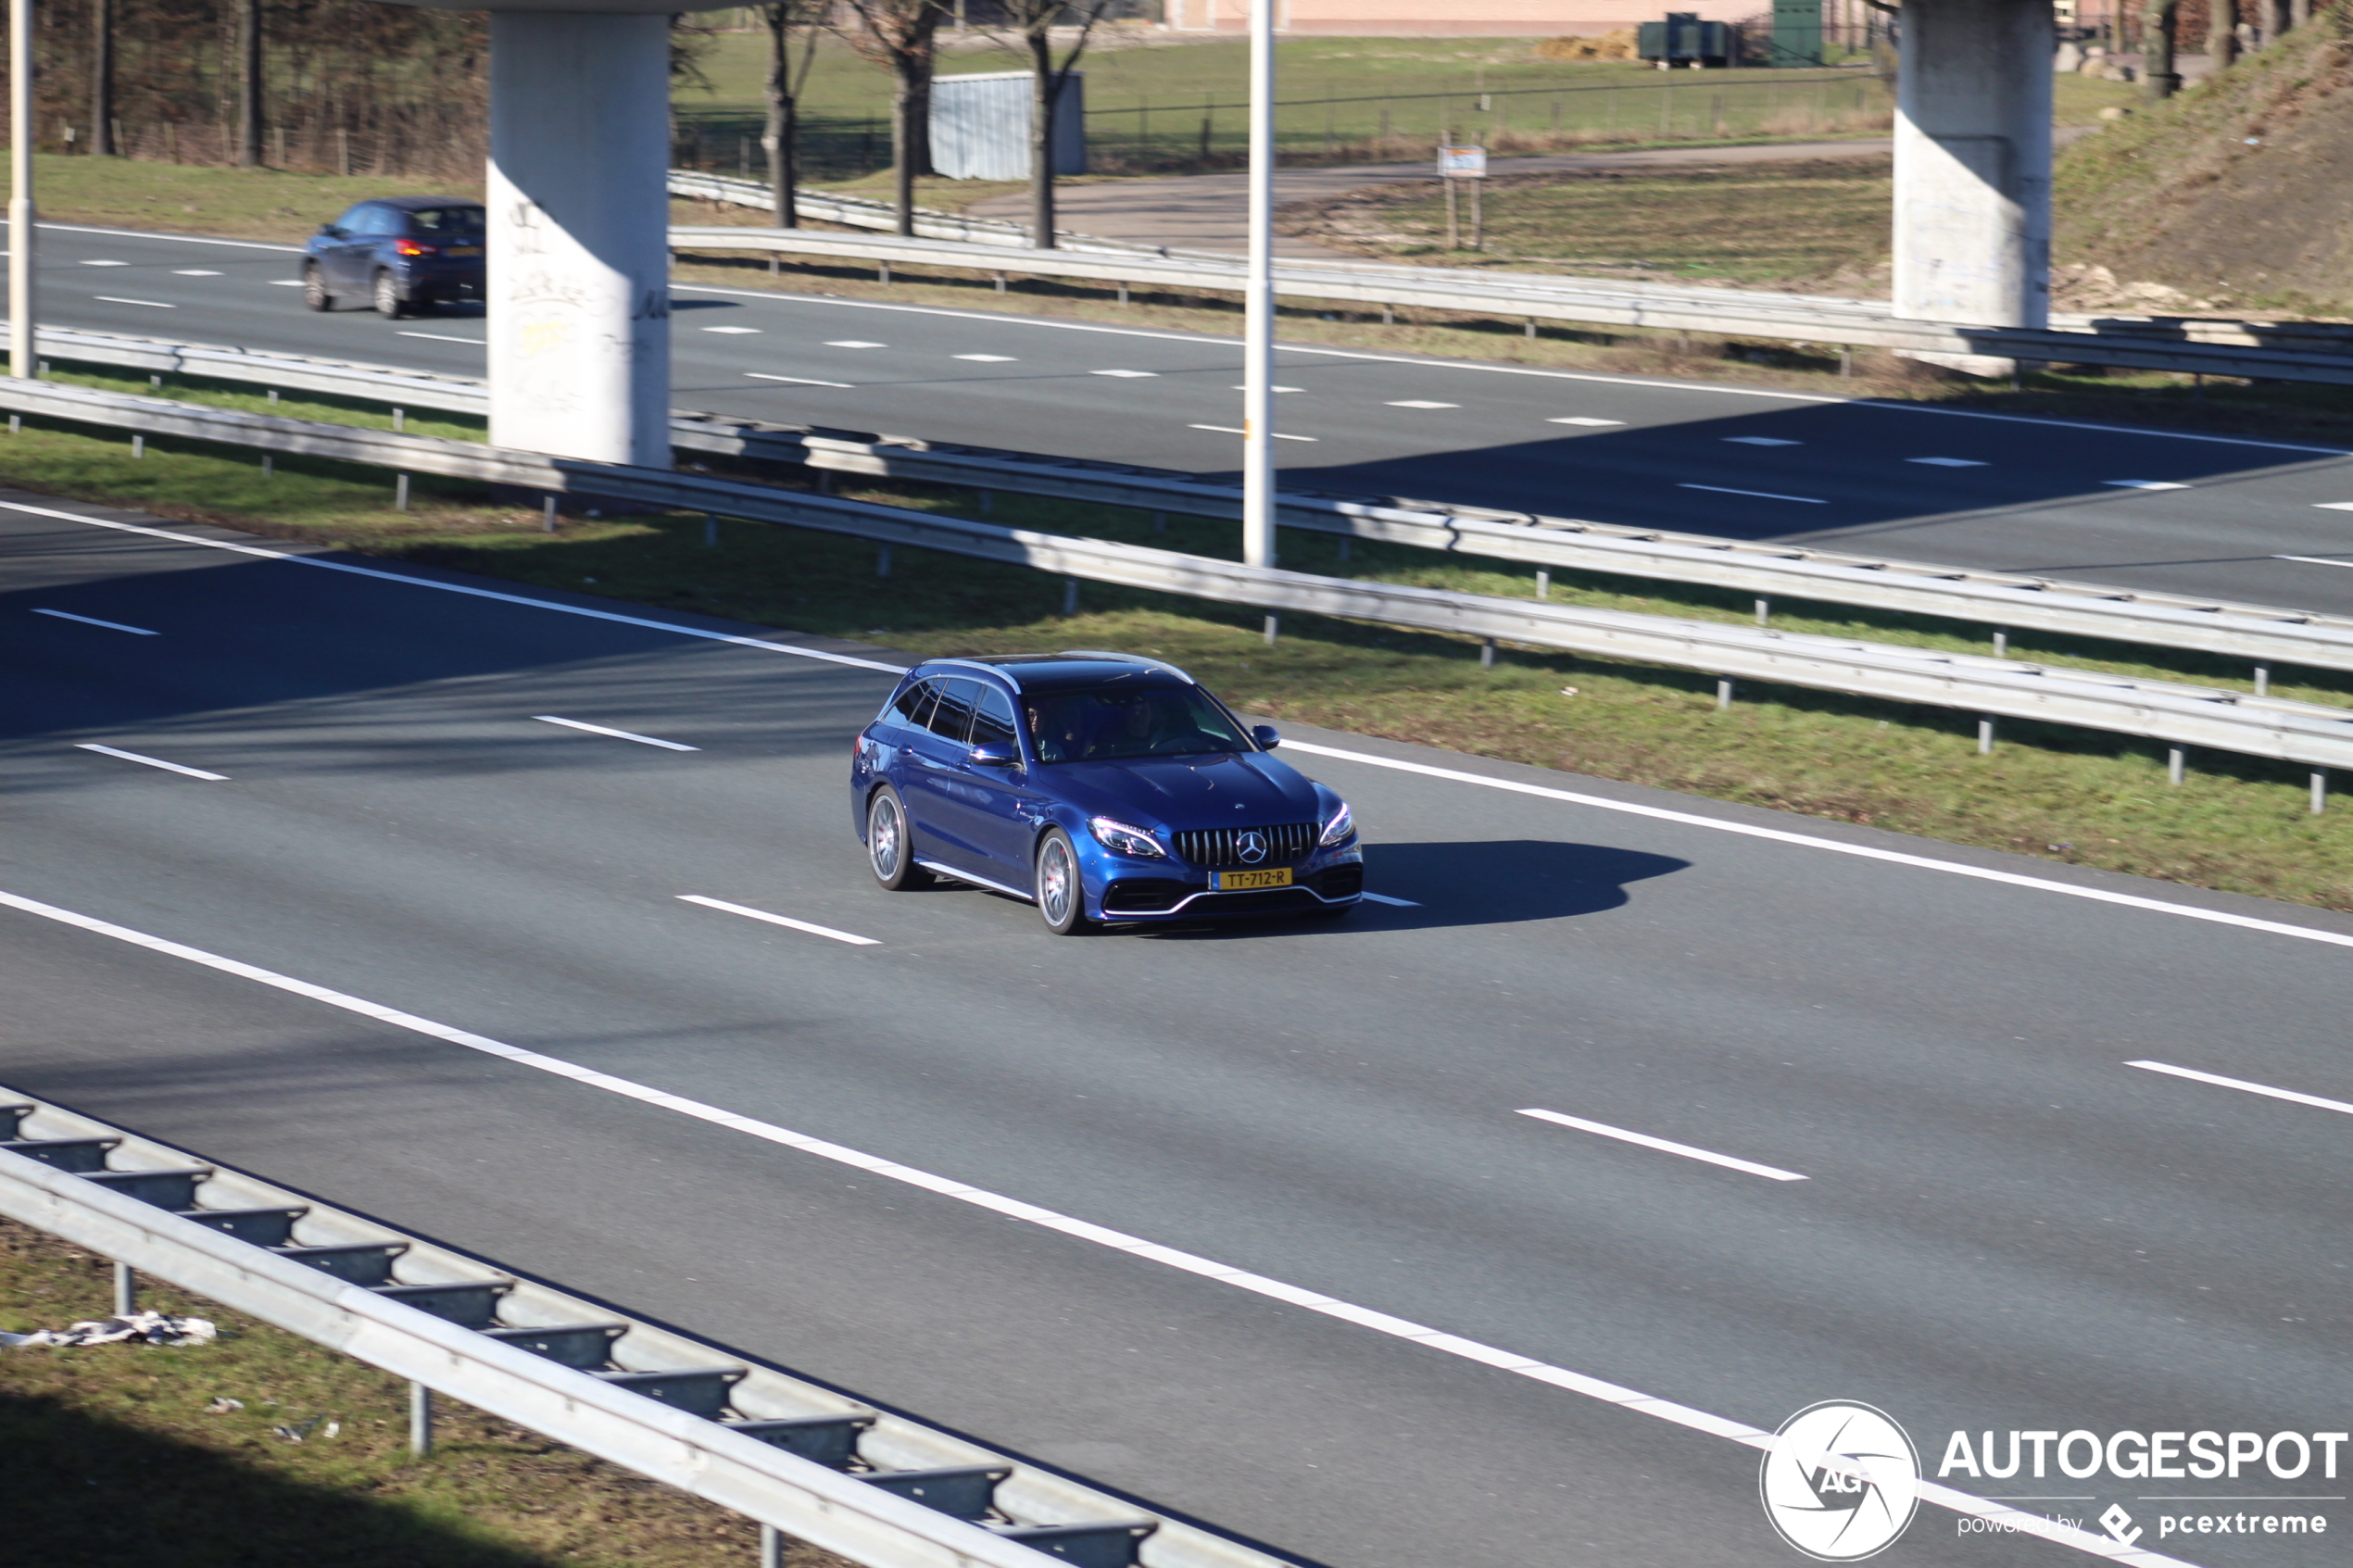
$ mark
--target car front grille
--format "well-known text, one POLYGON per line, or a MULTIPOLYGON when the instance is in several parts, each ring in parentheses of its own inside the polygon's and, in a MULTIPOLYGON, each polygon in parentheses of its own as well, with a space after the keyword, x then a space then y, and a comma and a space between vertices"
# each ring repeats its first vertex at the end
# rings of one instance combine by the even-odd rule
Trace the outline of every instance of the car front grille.
POLYGON ((1313 822, 1262 827, 1177 831, 1173 836, 1177 854, 1190 864, 1205 867, 1288 865, 1304 857, 1314 846, 1319 830, 1313 822), (1263 836, 1266 851, 1256 859, 1245 860, 1241 848, 1242 836, 1252 832, 1263 836))

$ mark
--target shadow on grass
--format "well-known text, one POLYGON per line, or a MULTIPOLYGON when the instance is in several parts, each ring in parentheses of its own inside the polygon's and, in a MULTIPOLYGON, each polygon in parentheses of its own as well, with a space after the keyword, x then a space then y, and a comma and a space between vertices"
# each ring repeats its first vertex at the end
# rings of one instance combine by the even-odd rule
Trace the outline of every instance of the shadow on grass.
POLYGON ((550 1560, 478 1538, 464 1527, 433 1519, 418 1509, 348 1490, 294 1480, 225 1454, 77 1411, 50 1399, 0 1391, 0 1451, 8 1455, 7 1554, 12 1561, 108 1568, 170 1562, 180 1568, 544 1568, 550 1560))

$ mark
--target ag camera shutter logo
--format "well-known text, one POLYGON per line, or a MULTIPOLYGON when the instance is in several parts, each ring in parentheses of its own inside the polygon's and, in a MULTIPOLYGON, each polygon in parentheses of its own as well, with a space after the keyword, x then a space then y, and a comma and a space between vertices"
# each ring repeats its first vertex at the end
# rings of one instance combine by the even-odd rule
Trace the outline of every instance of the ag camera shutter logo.
POLYGON ((1917 1509, 1920 1468, 1918 1454, 1906 1434, 1891 1417, 1871 1406, 1832 1399, 1812 1405, 1790 1417, 1777 1432, 1760 1469, 1760 1496, 1769 1523, 1789 1546, 1818 1562, 1858 1562, 1881 1551, 1903 1536, 1917 1509))

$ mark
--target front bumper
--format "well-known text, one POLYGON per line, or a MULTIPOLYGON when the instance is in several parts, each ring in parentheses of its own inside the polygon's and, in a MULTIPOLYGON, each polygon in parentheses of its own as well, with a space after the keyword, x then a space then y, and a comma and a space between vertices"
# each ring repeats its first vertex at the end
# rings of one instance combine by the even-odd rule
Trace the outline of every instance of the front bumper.
POLYGON ((1143 922, 1293 913, 1353 905, 1362 901, 1364 874, 1361 848, 1353 843, 1337 849, 1320 852, 1293 866, 1293 883, 1286 887, 1224 892, 1212 887, 1212 872, 1169 862, 1106 856, 1100 881, 1090 875, 1086 891, 1089 915, 1106 922, 1143 922))

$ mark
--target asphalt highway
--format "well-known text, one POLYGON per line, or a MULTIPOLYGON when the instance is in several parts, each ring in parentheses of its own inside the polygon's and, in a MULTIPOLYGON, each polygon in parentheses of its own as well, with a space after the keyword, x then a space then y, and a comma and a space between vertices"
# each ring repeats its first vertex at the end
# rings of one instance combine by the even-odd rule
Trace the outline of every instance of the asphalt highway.
MULTIPOLYGON (((2353 600, 2353 466, 2338 449, 1962 413, 1779 392, 1288 345, 1278 356, 1283 483, 1297 487, 1397 495, 1718 535, 1833 544, 1906 559, 2055 574, 2347 614, 2353 600)), ((682 286, 673 295, 675 404, 706 411, 1228 475, 1239 458, 1240 349, 1227 338, 879 302, 682 286)), ((320 315, 302 309, 287 247, 44 226, 42 316, 59 324, 481 375, 483 319, 459 310, 394 323, 355 307, 320 315)))
MULTIPOLYGON (((224 532, 97 527, 127 515, 0 493, 0 1081, 292 1185, 1332 1568, 1796 1562, 1759 1510, 1755 1454, 1706 1422, 1769 1429, 1818 1399, 1862 1399, 1904 1424, 1933 1480, 1953 1433, 2342 1432, 2353 1425, 2343 1195, 2353 1177, 2353 1081, 2341 1006, 2353 920, 1294 726, 1292 759, 1354 802, 1380 904, 1350 922, 1051 938, 1027 905, 971 889, 890 896, 873 886, 849 831, 847 742, 887 694, 894 655, 418 571, 324 569, 224 532), (214 954, 895 1160, 1335 1299, 1319 1311, 398 1028, 36 911, 27 902, 214 954), (1404 1335, 1380 1313, 1509 1352, 1510 1365, 1404 1335), (1597 1398, 1583 1377, 1682 1408, 1597 1398), (803 922, 779 927, 688 897, 803 922)), ((2337 1562, 2331 1537, 2158 1537, 2162 1512, 2297 1512, 2353 1529, 2344 1451, 2334 1472, 2195 1480, 1943 1477, 1944 1486, 2086 1522, 2120 1507, 2145 1553, 2254 1568, 2337 1562)), ((1887 1562, 2008 1566, 2086 1562, 2083 1548, 1963 1531, 1951 1510, 1927 1505, 1887 1562)))

